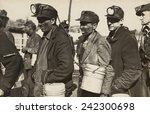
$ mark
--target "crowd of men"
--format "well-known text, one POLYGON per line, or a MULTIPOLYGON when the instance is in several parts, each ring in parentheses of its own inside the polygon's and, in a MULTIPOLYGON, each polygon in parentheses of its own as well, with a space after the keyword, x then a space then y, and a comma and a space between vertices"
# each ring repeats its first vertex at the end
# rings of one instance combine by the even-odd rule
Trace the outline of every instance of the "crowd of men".
POLYGON ((75 50, 74 47, 73 38, 68 34, 69 26, 66 21, 62 22, 58 26, 56 22, 59 17, 56 9, 50 5, 38 3, 39 4, 31 4, 30 8, 33 15, 31 15, 37 19, 39 27, 44 34, 41 38, 36 32, 36 26, 33 21, 29 20, 25 23, 23 31, 27 34, 28 37, 26 45, 22 50, 24 54, 24 58, 21 57, 14 43, 14 37, 9 31, 5 29, 7 23, 9 19, 5 10, 0 10, 0 81, 0 96, 12 96, 12 88, 22 72, 24 75, 24 79, 18 93, 16 91, 15 97, 19 92, 19 96, 32 97, 40 97, 49 96, 54 97, 56 96, 67 97, 71 96, 75 86, 72 77, 74 70, 74 57, 76 52, 79 63, 79 72, 80 74, 78 82, 77 95, 79 97, 149 97, 150 95, 150 24, 150 3, 135 7, 135 14, 141 17, 142 33, 138 43, 136 38, 127 27, 123 25, 124 16, 124 12, 122 8, 115 5, 111 6, 106 9, 106 16, 109 33, 107 37, 103 36, 96 30, 99 22, 99 17, 95 12, 86 10, 81 12, 81 16, 76 21, 80 21, 80 27, 82 35, 79 37, 77 42, 75 43, 77 48, 75 50))

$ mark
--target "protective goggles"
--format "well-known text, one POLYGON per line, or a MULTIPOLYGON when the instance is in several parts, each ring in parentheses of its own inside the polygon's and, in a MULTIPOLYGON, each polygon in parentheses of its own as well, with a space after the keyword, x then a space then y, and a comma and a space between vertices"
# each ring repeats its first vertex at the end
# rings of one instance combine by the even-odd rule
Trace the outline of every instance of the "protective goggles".
POLYGON ((39 23, 43 23, 48 20, 51 20, 49 18, 43 17, 41 18, 37 18, 38 22, 39 23))
POLYGON ((113 18, 107 17, 107 21, 113 24, 114 23, 119 22, 121 20, 117 18, 113 18))
POLYGON ((80 24, 81 26, 85 26, 89 23, 90 23, 92 22, 87 22, 81 21, 80 24))

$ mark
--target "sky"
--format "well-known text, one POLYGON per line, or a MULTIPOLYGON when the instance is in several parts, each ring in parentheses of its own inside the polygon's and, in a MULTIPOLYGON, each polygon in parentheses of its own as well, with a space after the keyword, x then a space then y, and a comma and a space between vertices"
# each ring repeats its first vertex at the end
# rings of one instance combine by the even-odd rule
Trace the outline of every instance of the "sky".
MULTIPOLYGON (((100 21, 97 29, 102 35, 106 35, 108 34, 108 30, 106 20, 106 10, 109 6, 116 5, 120 6, 124 11, 125 12, 124 19, 124 25, 128 27, 129 27, 130 30, 134 30, 135 29, 140 30, 141 26, 141 24, 139 19, 140 18, 135 15, 135 7, 143 4, 150 3, 150 0, 72 0, 71 19, 71 25, 79 25, 79 22, 75 21, 75 19, 79 18, 81 14, 81 11, 85 10, 89 10, 93 11, 99 15, 100 21)), ((40 3, 52 5, 54 7, 58 10, 58 15, 59 13, 60 20, 66 20, 68 17, 69 1, 71 0, 0 0, 0 9, 4 9, 8 12, 8 16, 11 20, 22 19, 28 19, 26 18, 33 20, 37 25, 37 21, 36 18, 31 17, 32 14, 30 10, 30 5, 36 3, 40 3)))

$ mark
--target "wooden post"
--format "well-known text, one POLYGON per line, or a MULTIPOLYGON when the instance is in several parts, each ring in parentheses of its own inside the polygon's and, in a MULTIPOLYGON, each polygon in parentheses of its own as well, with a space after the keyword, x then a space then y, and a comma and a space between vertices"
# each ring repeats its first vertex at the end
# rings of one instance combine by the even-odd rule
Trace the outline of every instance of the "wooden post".
POLYGON ((71 10, 72 0, 70 0, 69 6, 68 17, 68 23, 70 27, 70 25, 71 14, 71 10))

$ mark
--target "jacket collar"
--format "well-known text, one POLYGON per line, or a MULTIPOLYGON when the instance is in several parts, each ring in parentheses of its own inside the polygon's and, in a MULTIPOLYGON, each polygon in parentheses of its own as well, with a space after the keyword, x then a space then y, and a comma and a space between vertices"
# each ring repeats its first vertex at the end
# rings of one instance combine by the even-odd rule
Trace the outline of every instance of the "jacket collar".
POLYGON ((111 31, 108 36, 107 39, 109 43, 116 42, 117 41, 119 37, 116 37, 118 33, 118 30, 119 32, 122 27, 118 27, 115 31, 111 31))
MULTIPOLYGON (((93 46, 98 39, 98 38, 102 36, 96 31, 90 35, 87 42, 85 51, 84 52, 81 60, 81 64, 84 62, 90 53, 92 49, 93 46)), ((83 46, 83 43, 82 44, 83 46)))
POLYGON ((50 50, 53 44, 53 41, 56 35, 56 34, 58 27, 56 26, 54 26, 50 32, 46 35, 46 39, 49 40, 48 45, 48 50, 50 50))
POLYGON ((53 39, 55 37, 57 29, 58 29, 58 26, 56 25, 54 25, 50 31, 49 31, 47 35, 42 37, 43 39, 46 38, 48 40, 53 39))

